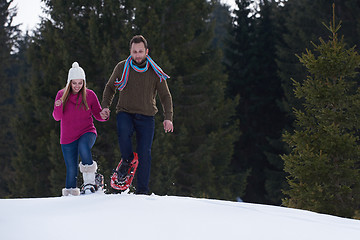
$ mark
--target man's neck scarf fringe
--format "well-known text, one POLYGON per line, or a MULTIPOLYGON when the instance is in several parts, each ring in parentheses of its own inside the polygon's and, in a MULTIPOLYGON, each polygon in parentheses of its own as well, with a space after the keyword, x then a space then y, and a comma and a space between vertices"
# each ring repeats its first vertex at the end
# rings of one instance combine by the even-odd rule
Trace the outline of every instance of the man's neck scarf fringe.
POLYGON ((142 72, 146 72, 148 70, 149 64, 154 70, 157 75, 160 79, 160 83, 163 80, 165 80, 170 77, 165 73, 163 71, 152 59, 148 54, 146 58, 146 63, 144 68, 141 68, 132 63, 134 62, 133 61, 130 55, 127 59, 125 63, 124 68, 120 82, 118 78, 116 79, 114 84, 116 88, 120 91, 122 91, 125 87, 128 81, 130 66, 136 71, 142 73, 142 72))

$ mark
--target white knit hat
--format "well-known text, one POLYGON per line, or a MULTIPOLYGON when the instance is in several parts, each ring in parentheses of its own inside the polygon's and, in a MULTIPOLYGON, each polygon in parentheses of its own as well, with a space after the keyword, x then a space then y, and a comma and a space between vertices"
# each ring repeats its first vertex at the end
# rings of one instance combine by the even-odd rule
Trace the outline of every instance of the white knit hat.
POLYGON ((68 85, 72 79, 83 79, 86 83, 85 74, 85 73, 83 69, 79 66, 78 62, 74 62, 68 73, 68 77, 67 81, 68 85))

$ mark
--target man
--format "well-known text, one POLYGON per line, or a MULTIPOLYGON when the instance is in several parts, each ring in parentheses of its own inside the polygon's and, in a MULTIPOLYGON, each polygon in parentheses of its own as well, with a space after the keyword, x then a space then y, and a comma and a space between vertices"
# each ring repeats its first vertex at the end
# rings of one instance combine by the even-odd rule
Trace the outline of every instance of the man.
POLYGON ((116 91, 119 90, 119 99, 116 107, 118 139, 123 161, 119 170, 120 178, 125 176, 129 167, 129 164, 134 158, 132 146, 132 134, 136 132, 137 148, 139 163, 137 170, 137 181, 136 194, 148 194, 148 188, 151 164, 151 148, 153 140, 155 125, 155 121, 154 117, 158 110, 156 106, 156 94, 158 94, 164 111, 164 118, 163 125, 165 132, 173 132, 173 125, 172 121, 173 115, 173 109, 172 98, 166 80, 169 76, 165 74, 159 66, 152 60, 148 54, 148 47, 146 39, 142 35, 137 35, 132 38, 130 42, 130 56, 116 65, 105 87, 103 94, 102 107, 103 109, 101 113, 103 117, 108 118, 111 114, 109 109, 116 91))

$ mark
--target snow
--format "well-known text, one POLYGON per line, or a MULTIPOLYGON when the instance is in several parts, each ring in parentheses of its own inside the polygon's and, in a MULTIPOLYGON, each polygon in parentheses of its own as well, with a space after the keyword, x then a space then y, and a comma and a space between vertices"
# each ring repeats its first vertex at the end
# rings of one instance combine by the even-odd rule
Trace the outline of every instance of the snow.
POLYGON ((22 239, 33 240, 81 239, 90 240, 130 239, 163 240, 181 240, 241 239, 262 240, 271 239, 282 240, 314 240, 324 239, 329 240, 350 239, 359 239, 360 233, 360 221, 300 210, 266 205, 185 197, 169 196, 122 194, 105 194, 101 192, 79 196, 24 199, 0 199, 0 239, 7 240, 18 240, 22 239))

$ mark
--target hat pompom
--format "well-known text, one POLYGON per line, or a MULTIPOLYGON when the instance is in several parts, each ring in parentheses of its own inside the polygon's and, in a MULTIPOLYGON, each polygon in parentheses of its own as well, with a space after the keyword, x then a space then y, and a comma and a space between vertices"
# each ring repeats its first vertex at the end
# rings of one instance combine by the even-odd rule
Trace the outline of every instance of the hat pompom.
POLYGON ((74 62, 72 65, 72 68, 76 68, 80 66, 79 65, 78 62, 74 62))
POLYGON ((73 62, 72 67, 71 69, 70 67, 68 74, 68 78, 67 83, 71 83, 69 82, 73 79, 83 79, 86 83, 86 79, 84 70, 80 67, 78 62, 73 62))

